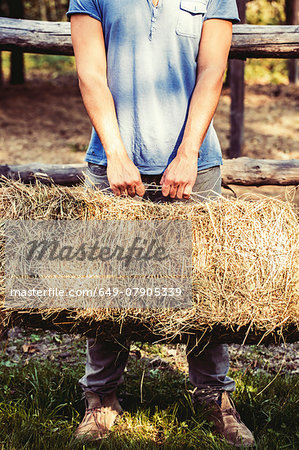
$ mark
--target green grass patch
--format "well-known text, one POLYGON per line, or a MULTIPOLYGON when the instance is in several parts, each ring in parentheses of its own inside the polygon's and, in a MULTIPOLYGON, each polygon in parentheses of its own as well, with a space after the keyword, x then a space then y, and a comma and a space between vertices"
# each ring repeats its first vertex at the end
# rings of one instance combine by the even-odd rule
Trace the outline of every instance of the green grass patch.
MULTIPOLYGON (((5 356, 0 367, 0 448, 12 450, 29 449, 51 449, 55 448, 72 449, 82 448, 125 449, 155 449, 159 448, 172 449, 182 448, 191 449, 227 449, 232 448, 213 435, 211 425, 206 421, 204 408, 193 407, 189 391, 192 387, 187 380, 185 375, 171 366, 159 370, 154 368, 148 358, 130 359, 125 382, 120 391, 121 402, 126 412, 108 440, 96 445, 89 444, 84 447, 74 440, 73 433, 80 421, 84 412, 84 405, 78 381, 84 370, 84 359, 82 354, 79 365, 60 364, 56 361, 38 360, 30 359, 24 366, 24 361, 10 365, 5 364, 5 356)), ((233 398, 243 420, 254 433, 260 449, 297 449, 299 444, 298 424, 298 376, 280 375, 276 376, 250 372, 242 373, 238 372, 234 374, 237 387, 233 398)))

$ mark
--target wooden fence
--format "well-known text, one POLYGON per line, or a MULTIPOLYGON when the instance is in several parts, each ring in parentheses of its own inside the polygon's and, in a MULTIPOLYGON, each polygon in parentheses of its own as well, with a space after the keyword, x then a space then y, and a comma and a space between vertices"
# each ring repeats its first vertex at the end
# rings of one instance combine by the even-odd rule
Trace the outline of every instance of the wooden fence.
MULTIPOLYGON (((246 157, 241 157, 234 159, 225 159, 222 168, 222 182, 224 186, 229 185, 252 186, 273 185, 282 186, 299 185, 299 160, 295 159, 289 160, 270 160, 254 159, 246 157)), ((19 180, 28 183, 38 180, 46 184, 53 182, 60 185, 70 186, 78 184, 83 180, 86 168, 86 164, 53 164, 32 163, 23 165, 0 165, 0 176, 10 179, 19 180)))
MULTIPOLYGON (((70 33, 70 24, 67 22, 48 22, 18 19, 0 18, 0 50, 9 50, 22 49, 24 52, 69 55, 73 55, 73 51, 70 33)), ((233 37, 231 49, 229 57, 238 59, 253 58, 298 58, 299 54, 299 26, 286 25, 280 26, 233 25, 233 37)))

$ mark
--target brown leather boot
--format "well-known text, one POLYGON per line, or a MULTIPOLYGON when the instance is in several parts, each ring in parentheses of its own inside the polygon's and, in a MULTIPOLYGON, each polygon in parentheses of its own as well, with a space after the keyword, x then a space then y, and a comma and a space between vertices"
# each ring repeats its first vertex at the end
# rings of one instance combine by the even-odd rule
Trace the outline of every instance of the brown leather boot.
MULTIPOLYGON (((234 404, 226 390, 221 393, 221 401, 220 406, 215 399, 205 404, 209 407, 208 419, 214 424, 216 433, 221 435, 232 445, 236 447, 250 447, 255 446, 255 440, 253 435, 251 432, 241 420, 239 413, 237 412, 234 404)), ((200 398, 194 398, 201 403, 200 398)))
POLYGON ((106 438, 119 415, 123 412, 118 400, 115 392, 108 394, 101 398, 100 398, 98 394, 90 391, 85 391, 86 411, 82 421, 76 430, 75 435, 78 439, 95 440, 106 438))

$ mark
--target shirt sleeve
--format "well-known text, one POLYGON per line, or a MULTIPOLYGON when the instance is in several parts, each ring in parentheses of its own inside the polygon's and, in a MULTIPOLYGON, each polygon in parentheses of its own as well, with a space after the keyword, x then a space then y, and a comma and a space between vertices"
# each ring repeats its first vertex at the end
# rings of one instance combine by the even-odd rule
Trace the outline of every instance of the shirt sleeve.
POLYGON ((225 19, 230 21, 235 24, 240 22, 236 0, 208 0, 207 6, 207 10, 205 14, 204 20, 211 19, 225 19))
POLYGON ((69 4, 69 8, 66 14, 67 17, 70 18, 72 14, 86 14, 102 22, 102 15, 101 10, 99 4, 99 0, 70 0, 69 4))

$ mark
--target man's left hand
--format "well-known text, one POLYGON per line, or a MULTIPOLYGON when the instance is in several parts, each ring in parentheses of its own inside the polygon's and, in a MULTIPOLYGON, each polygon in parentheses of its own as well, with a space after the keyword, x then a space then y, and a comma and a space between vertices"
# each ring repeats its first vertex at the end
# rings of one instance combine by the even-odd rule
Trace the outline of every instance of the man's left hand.
POLYGON ((197 161, 198 155, 192 155, 185 156, 177 154, 177 155, 172 161, 164 172, 160 182, 162 186, 162 196, 168 196, 168 195, 172 198, 185 199, 189 199, 192 192, 192 189, 195 183, 197 175, 197 161))

